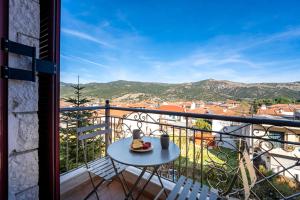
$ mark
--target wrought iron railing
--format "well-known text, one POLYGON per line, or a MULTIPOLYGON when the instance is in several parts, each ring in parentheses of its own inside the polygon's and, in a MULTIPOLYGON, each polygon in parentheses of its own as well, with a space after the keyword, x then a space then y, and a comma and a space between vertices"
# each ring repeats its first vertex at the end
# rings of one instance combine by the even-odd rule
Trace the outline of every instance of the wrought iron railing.
POLYGON ((158 137, 163 133, 168 133, 171 140, 177 144, 181 151, 180 157, 172 163, 162 166, 159 170, 160 176, 175 182, 180 175, 184 175, 223 192, 227 191, 233 176, 238 175, 236 181, 228 193, 240 198, 243 192, 242 180, 238 173, 238 164, 242 148, 249 152, 258 179, 252 191, 252 199, 300 199, 300 121, 292 120, 263 118, 224 116, 205 114, 186 113, 134 108, 112 107, 107 100, 106 106, 74 108, 61 108, 60 150, 61 174, 83 165, 83 154, 76 135, 76 127, 107 122, 112 130, 112 134, 94 139, 88 142, 88 156, 89 160, 104 156, 107 145, 124 137, 130 137, 133 129, 139 129, 147 136, 158 137))

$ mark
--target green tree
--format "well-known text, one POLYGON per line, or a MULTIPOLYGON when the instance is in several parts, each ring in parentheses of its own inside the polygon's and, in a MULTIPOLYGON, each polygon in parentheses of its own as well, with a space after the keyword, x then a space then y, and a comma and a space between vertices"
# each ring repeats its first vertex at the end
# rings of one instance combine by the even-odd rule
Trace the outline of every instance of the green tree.
MULTIPOLYGON (((81 148, 81 144, 78 142, 76 128, 78 127, 87 126, 92 124, 91 118, 93 115, 92 111, 88 111, 78 111, 64 112, 61 114, 61 118, 66 127, 60 129, 60 143, 61 153, 60 157, 61 165, 61 172, 77 167, 76 162, 78 162, 78 164, 82 164, 83 160, 83 152, 81 148), (77 149, 79 150, 77 155, 77 149)), ((82 91, 86 88, 81 86, 80 87, 79 76, 78 77, 78 84, 71 86, 74 90, 74 96, 64 99, 66 102, 70 103, 72 107, 76 107, 77 108, 82 107, 91 101, 82 96, 82 91)), ((92 152, 88 152, 88 155, 92 155, 92 152)), ((92 143, 89 140, 88 143, 92 143)), ((88 150, 91 151, 91 149, 88 150)))
POLYGON ((240 101, 240 103, 239 110, 240 114, 249 114, 250 108, 250 106, 248 102, 244 100, 240 101))
POLYGON ((208 131, 212 130, 212 128, 211 123, 203 119, 197 119, 197 120, 194 125, 195 127, 203 130, 210 130, 208 131))
POLYGON ((256 114, 259 108, 259 105, 257 99, 255 99, 251 104, 251 111, 250 109, 251 114, 256 114))
MULTIPOLYGON (((79 77, 78 75, 78 83, 75 85, 70 86, 74 89, 74 95, 73 97, 69 97, 65 99, 64 98, 65 102, 71 103, 71 106, 74 107, 83 107, 85 104, 90 102, 90 100, 82 96, 82 90, 86 89, 85 88, 85 87, 80 86, 79 77)), ((78 111, 74 112, 69 112, 63 113, 63 117, 64 115, 68 120, 75 121, 77 122, 77 126, 83 126, 88 124, 88 117, 89 119, 92 115, 93 114, 89 111, 78 111)))
POLYGON ((280 96, 279 97, 272 99, 255 99, 251 104, 252 110, 252 114, 256 114, 260 106, 261 107, 263 105, 269 106, 275 104, 292 104, 298 102, 294 99, 288 98, 289 97, 280 96))
POLYGON ((290 104, 295 102, 295 100, 293 99, 287 98, 289 97, 280 96, 274 99, 274 101, 275 104, 290 104))

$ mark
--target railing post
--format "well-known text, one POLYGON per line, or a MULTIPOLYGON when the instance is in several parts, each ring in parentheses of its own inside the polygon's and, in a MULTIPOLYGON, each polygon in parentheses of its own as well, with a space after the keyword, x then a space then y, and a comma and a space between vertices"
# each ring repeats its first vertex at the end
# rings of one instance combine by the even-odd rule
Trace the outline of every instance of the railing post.
POLYGON ((185 137, 186 141, 185 139, 186 145, 185 149, 186 147, 186 160, 185 164, 186 170, 186 175, 188 178, 188 168, 187 170, 188 166, 188 155, 189 147, 188 149, 189 145, 189 141, 188 136, 189 138, 188 129, 188 122, 189 120, 187 116, 186 119, 186 132, 185 130, 186 134, 186 139, 185 137))
POLYGON ((202 188, 203 185, 203 165, 204 167, 203 158, 203 144, 204 146, 203 139, 203 131, 201 131, 201 170, 200 168, 201 172, 200 170, 201 178, 201 182, 200 180, 201 186, 202 188))
MULTIPOLYGON (((110 105, 109 100, 106 100, 105 105, 105 130, 110 130, 110 105)), ((108 131, 106 135, 105 133, 105 155, 107 155, 107 149, 109 145, 111 142, 111 136, 112 132, 110 131, 108 131)))
MULTIPOLYGON (((76 167, 80 166, 79 165, 79 161, 78 163, 79 159, 79 144, 78 135, 76 131, 76 167)), ((76 113, 76 129, 80 127, 81 126, 80 122, 79 113, 80 112, 79 109, 76 113)), ((78 105, 77 108, 79 107, 78 105)))

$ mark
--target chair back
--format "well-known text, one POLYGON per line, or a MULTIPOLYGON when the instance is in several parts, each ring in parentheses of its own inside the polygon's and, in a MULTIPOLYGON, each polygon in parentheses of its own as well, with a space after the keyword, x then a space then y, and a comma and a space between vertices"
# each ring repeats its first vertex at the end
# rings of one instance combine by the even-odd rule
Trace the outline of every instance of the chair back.
POLYGON ((256 182, 257 178, 254 168, 247 150, 245 148, 242 154, 243 155, 239 163, 239 171, 240 169, 243 184, 245 196, 245 199, 249 199, 251 190, 254 186, 256 182))
POLYGON ((246 147, 247 146, 245 142, 244 141, 242 146, 241 144, 243 150, 239 151, 239 152, 241 156, 238 163, 238 167, 236 172, 228 188, 227 189, 222 195, 225 196, 236 193, 237 192, 232 192, 232 190, 237 180, 240 179, 242 180, 243 188, 243 189, 237 191, 241 191, 244 190, 244 192, 245 200, 249 199, 251 192, 251 190, 254 186, 256 182, 257 178, 254 167, 246 147))
POLYGON ((81 141, 82 146, 83 150, 84 160, 86 167, 88 168, 87 154, 86 141, 84 140, 96 138, 96 136, 109 134, 111 133, 111 129, 102 129, 108 126, 107 125, 106 123, 101 123, 103 124, 98 124, 94 125, 79 127, 77 129, 77 136, 79 141, 81 141))

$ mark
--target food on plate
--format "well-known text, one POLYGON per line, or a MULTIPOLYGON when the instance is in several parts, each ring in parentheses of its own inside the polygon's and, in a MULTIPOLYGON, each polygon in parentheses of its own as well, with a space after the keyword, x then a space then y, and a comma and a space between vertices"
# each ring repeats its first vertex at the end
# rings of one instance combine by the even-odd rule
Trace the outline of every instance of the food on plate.
POLYGON ((134 139, 131 145, 131 148, 135 150, 139 150, 142 149, 147 150, 145 149, 151 148, 151 143, 149 142, 145 142, 141 139, 134 139))
POLYGON ((150 142, 146 142, 144 143, 143 144, 143 149, 147 149, 151 147, 151 143, 150 142))
POLYGON ((134 139, 131 146, 133 149, 139 149, 143 148, 143 141, 140 139, 134 139))

